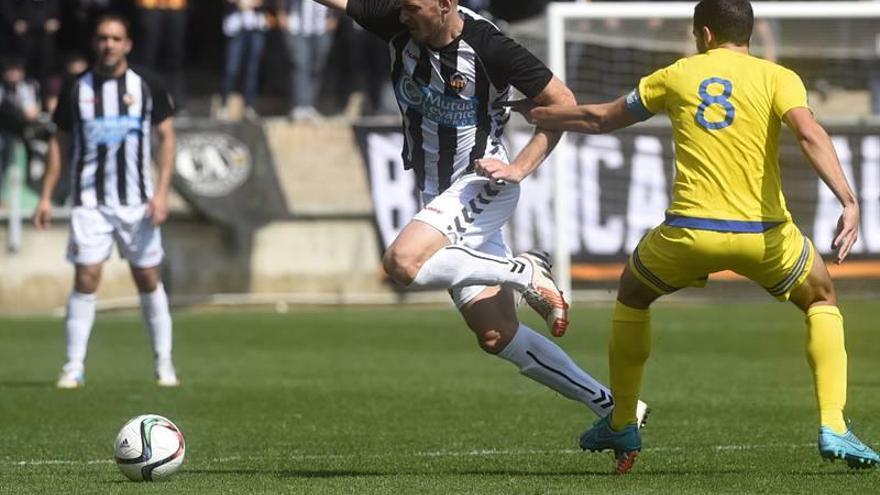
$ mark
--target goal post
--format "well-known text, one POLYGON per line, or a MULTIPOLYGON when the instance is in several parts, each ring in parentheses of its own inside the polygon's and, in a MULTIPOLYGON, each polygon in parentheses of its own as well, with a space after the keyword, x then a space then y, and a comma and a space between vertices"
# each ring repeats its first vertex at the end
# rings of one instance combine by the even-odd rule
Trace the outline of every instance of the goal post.
MULTIPOLYGON (((690 22, 696 2, 561 2, 549 4, 546 13, 546 60, 553 73, 570 86, 581 103, 606 101, 623 94, 636 85, 641 77, 695 51, 690 22)), ((756 20, 756 34, 752 36, 754 53, 759 56, 769 55, 802 75, 811 94, 811 104, 820 120, 859 122, 872 121, 870 105, 880 106, 878 102, 868 102, 870 98, 880 99, 880 2, 772 2, 752 2, 756 20), (828 104, 828 94, 836 95, 839 104, 828 104), (764 40, 756 40, 759 26, 763 29, 764 40), (814 103, 814 93, 820 101, 814 103)), ((562 161, 576 159, 574 154, 557 152, 549 157, 554 173, 554 269, 561 289, 571 295, 573 241, 568 227, 574 220, 570 219, 571 180, 562 161)), ((568 147, 574 137, 564 136, 558 147, 568 147)))

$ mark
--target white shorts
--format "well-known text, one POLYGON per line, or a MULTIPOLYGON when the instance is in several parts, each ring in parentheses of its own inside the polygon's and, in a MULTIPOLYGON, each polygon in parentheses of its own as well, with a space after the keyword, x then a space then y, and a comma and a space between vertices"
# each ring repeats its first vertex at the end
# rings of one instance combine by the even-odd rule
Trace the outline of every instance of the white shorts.
POLYGON ((125 259, 133 266, 140 268, 148 268, 160 265, 164 254, 161 241, 161 233, 159 227, 153 225, 150 219, 145 217, 147 205, 141 205, 92 208, 88 207, 76 207, 72 209, 70 225, 70 236, 67 253, 67 260, 78 265, 92 265, 102 263, 108 259, 115 240, 121 257, 125 259))
MULTIPOLYGON (((471 174, 462 177, 438 196, 422 193, 422 202, 425 206, 413 219, 430 225, 448 237, 451 244, 465 246, 489 254, 502 257, 510 257, 512 253, 504 238, 502 228, 512 215, 518 202, 520 190, 519 184, 495 183, 484 177, 471 174)), ((449 289, 457 309, 462 307, 488 287, 485 286, 466 286, 449 289)))

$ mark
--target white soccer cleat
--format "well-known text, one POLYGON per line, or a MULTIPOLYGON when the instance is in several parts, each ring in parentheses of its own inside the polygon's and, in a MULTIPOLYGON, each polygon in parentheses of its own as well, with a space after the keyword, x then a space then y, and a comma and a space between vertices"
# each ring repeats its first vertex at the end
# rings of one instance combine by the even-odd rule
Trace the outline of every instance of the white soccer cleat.
POLYGON ((65 366, 62 371, 56 383, 56 388, 63 389, 76 389, 84 386, 84 373, 82 369, 65 366))
POLYGON ((553 335, 560 338, 565 332, 569 324, 568 313, 569 306, 555 282, 550 271, 552 267, 548 253, 541 251, 530 251, 519 255, 515 259, 528 263, 532 268, 532 275, 530 285, 521 293, 531 308, 543 317, 553 335))
POLYGON ((157 384, 162 387, 176 387, 180 385, 179 379, 177 377, 175 369, 171 360, 162 360, 157 362, 155 374, 156 374, 157 384))
POLYGON ((642 428, 646 426, 648 416, 651 412, 651 408, 644 402, 638 399, 636 412, 637 422, 637 427, 642 428))

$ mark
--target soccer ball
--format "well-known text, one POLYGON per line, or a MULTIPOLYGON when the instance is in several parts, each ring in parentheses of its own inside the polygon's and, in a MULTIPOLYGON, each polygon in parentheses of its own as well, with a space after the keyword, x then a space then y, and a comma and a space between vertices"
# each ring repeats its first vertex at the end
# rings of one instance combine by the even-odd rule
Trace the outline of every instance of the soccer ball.
POLYGON ((184 459, 185 445, 183 434, 170 420, 158 415, 148 414, 135 417, 128 421, 119 432, 114 442, 115 462, 124 475, 134 481, 156 481, 166 479, 178 471, 184 459))

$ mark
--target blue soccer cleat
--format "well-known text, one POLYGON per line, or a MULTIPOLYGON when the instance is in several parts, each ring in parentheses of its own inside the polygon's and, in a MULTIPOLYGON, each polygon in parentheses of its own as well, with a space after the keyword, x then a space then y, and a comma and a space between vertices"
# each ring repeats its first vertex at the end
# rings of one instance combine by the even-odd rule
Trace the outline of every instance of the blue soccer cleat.
POLYGON ((845 434, 838 434, 829 428, 824 426, 819 429, 818 440, 818 448, 821 456, 830 461, 837 459, 845 460, 850 468, 857 469, 870 468, 880 463, 880 456, 868 446, 861 441, 848 429, 845 434))
POLYGON ((617 462, 616 470, 617 474, 625 474, 631 469, 642 446, 642 441, 637 423, 630 424, 620 431, 613 431, 610 424, 611 414, 595 422, 591 428, 581 435, 579 442, 580 448, 594 452, 600 452, 606 450, 613 450, 617 462))

